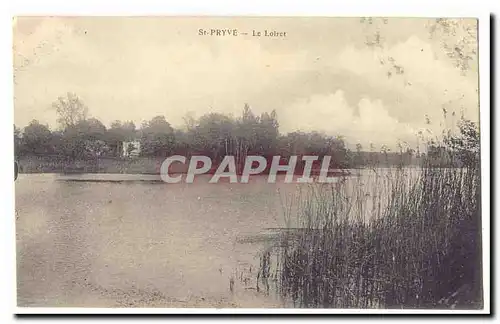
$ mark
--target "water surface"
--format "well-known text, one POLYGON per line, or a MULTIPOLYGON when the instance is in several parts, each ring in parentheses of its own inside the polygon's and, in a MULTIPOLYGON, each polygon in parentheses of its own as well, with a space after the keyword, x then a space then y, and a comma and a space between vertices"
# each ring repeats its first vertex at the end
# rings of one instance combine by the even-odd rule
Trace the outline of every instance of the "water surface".
MULTIPOLYGON (((167 184, 162 182, 140 181, 108 182, 113 176, 83 175, 79 179, 108 180, 103 182, 90 181, 63 181, 63 177, 55 174, 20 174, 16 184, 17 278, 19 306, 170 307, 279 307, 285 305, 278 297, 257 286, 256 277, 260 252, 275 239, 275 229, 285 226, 285 210, 295 214, 302 193, 310 184, 285 184, 282 180, 270 185, 266 176, 254 177, 249 184, 229 183, 208 184, 209 177, 200 177, 192 184, 167 184)), ((361 175, 348 178, 350 191, 365 190, 359 196, 369 198, 373 188, 366 170, 361 175)))

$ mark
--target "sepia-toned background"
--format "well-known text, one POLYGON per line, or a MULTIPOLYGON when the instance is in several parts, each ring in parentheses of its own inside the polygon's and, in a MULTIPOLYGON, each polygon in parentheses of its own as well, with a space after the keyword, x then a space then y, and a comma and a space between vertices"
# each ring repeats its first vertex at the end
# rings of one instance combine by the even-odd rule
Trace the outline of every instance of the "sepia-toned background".
POLYGON ((14 163, 21 170, 15 184, 16 211, 17 299, 19 307, 241 307, 483 309, 482 241, 477 20, 440 18, 351 18, 41 17, 18 17, 14 19, 14 163), (284 184, 280 174, 276 183, 267 182, 269 168, 246 183, 208 182, 217 164, 227 155, 236 155, 238 176, 247 155, 279 156, 288 162, 295 155, 333 156, 327 171, 336 178, 333 184, 284 184), (168 184, 160 182, 159 171, 163 159, 172 154, 209 156, 215 163, 209 174, 198 176, 193 184, 168 184))

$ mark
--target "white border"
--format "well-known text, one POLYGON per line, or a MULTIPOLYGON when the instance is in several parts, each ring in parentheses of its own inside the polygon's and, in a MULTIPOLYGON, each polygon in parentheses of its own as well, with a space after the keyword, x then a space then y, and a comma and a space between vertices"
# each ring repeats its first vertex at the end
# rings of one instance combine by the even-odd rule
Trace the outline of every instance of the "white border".
POLYGON ((243 2, 239 2, 224 0, 197 1, 193 0, 177 0, 173 1, 155 0, 125 1, 104 3, 98 0, 87 0, 77 4, 73 1, 55 0, 47 0, 42 2, 34 0, 19 0, 10 6, 14 12, 10 14, 29 15, 58 15, 127 16, 158 15, 219 16, 232 15, 255 16, 342 16, 361 17, 365 16, 408 17, 478 17, 487 15, 486 11, 476 4, 465 0, 438 1, 432 0, 410 0, 403 3, 397 1, 383 0, 376 1, 364 0, 354 0, 344 3, 330 3, 326 1, 314 0, 303 1, 297 0, 282 1, 270 0, 255 0, 243 2))
POLYGON ((2 252, 7 254, 3 259, 6 265, 1 268, 3 280, 7 279, 9 294, 1 294, 2 300, 0 304, 8 306, 7 313, 53 313, 68 314, 73 313, 112 314, 181 314, 185 313, 202 314, 248 313, 299 314, 398 314, 402 313, 451 314, 489 313, 490 270, 489 253, 490 200, 489 123, 490 118, 489 81, 489 13, 478 6, 477 2, 467 1, 440 1, 430 0, 396 2, 352 1, 331 4, 315 1, 255 1, 239 2, 217 1, 155 1, 145 0, 132 2, 126 1, 101 3, 102 1, 90 0, 80 3, 69 1, 38 1, 17 1, 10 4, 8 11, 2 9, 2 46, 6 46, 1 53, 8 56, 1 59, 0 64, 4 64, 3 84, 1 93, 4 104, 0 110, 2 126, 1 130, 7 157, 1 160, 2 199, 1 206, 3 210, 2 217, 3 241, 2 252), (479 41, 480 45, 480 90, 481 112, 482 169, 483 237, 483 254, 485 309, 480 311, 404 310, 276 309, 154 309, 64 308, 16 308, 15 259, 15 224, 12 217, 14 208, 14 198, 12 180, 12 170, 10 157, 13 151, 12 139, 13 104, 11 43, 12 44, 11 17, 15 15, 148 15, 205 15, 314 16, 386 16, 480 17, 479 41))

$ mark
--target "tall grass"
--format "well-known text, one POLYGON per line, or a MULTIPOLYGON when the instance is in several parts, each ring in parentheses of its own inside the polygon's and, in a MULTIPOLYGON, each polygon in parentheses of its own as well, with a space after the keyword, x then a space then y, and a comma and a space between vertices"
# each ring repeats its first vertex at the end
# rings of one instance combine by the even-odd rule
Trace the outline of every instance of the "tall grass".
MULTIPOLYGON (((302 198, 298 216, 300 230, 284 231, 279 245, 274 251, 277 255, 274 273, 278 292, 299 307, 352 308, 482 308, 481 228, 480 213, 480 175, 479 162, 460 168, 437 168, 427 164, 418 169, 363 170, 364 176, 327 185, 311 185, 302 198)), ((264 263, 267 268, 259 273, 264 280, 273 275, 269 265, 271 259, 266 252, 264 263)))

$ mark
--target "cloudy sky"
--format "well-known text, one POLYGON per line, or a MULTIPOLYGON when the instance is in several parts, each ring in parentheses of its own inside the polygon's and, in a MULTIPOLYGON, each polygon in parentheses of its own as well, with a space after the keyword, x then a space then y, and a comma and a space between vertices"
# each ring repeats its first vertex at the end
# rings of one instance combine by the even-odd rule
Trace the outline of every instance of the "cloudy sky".
POLYGON ((207 112, 239 113, 247 102, 256 113, 276 109, 282 132, 315 130, 344 137, 351 146, 357 143, 394 146, 399 140, 414 143, 416 132, 428 128, 437 133, 443 125, 443 106, 448 112, 448 123, 453 123, 451 112, 455 111, 457 120, 462 111, 467 118, 478 121, 478 69, 474 51, 476 44, 470 34, 475 20, 460 20, 451 28, 437 28, 431 33, 434 20, 419 18, 362 20, 358 18, 93 18, 24 18, 14 20, 14 65, 15 125, 23 128, 34 118, 57 129, 56 116, 51 104, 57 97, 69 92, 75 92, 87 105, 91 116, 99 119, 108 126, 114 120, 132 120, 138 125, 156 115, 164 115, 173 126, 182 126, 184 116, 190 114, 198 117, 207 112), (198 29, 237 28, 239 36, 199 36, 198 29), (253 30, 286 32, 286 37, 251 37, 253 30), (457 66, 458 57, 465 54, 472 56, 465 72, 457 66), (431 120, 431 125, 425 124, 426 116, 431 120))

